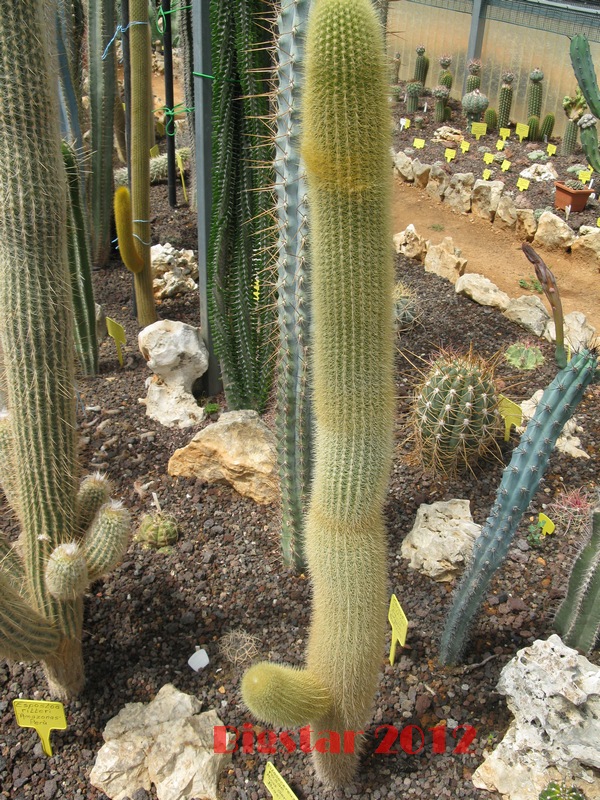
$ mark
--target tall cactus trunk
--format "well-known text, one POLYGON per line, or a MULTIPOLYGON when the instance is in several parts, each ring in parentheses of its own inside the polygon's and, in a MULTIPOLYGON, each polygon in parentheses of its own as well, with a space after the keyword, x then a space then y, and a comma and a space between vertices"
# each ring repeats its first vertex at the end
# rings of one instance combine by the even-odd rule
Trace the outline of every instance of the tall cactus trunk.
MULTIPOLYGON (((344 730, 360 731, 369 720, 384 648, 387 591, 385 526, 382 512, 391 462, 393 423, 393 277, 390 216, 391 189, 387 164, 391 129, 387 99, 388 79, 380 26, 369 0, 316 0, 308 29, 302 153, 306 164, 310 192, 314 338, 315 465, 306 529, 306 551, 313 588, 313 614, 304 671, 270 663, 256 664, 245 674, 241 688, 245 703, 258 718, 273 724, 294 725, 310 723, 314 731, 331 730, 344 740, 344 730)), ((353 779, 358 762, 358 746, 354 753, 313 753, 317 774, 328 785, 341 785, 353 779)))
POLYGON ((192 209, 197 209, 195 150, 195 117, 193 111, 195 107, 195 98, 193 68, 193 40, 192 7, 186 4, 181 7, 179 13, 179 31, 181 59, 182 63, 181 67, 185 106, 187 110, 186 114, 185 137, 185 147, 189 148, 190 154, 188 165, 189 177, 187 190, 189 205, 192 209))

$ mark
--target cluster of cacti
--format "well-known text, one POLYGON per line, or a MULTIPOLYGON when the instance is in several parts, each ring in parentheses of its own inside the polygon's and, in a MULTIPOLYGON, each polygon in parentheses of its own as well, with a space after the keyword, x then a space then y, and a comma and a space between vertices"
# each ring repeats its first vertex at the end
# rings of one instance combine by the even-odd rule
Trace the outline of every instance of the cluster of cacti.
POLYGON ((276 246, 276 232, 268 220, 273 207, 272 187, 275 182, 273 174, 274 146, 267 126, 269 53, 258 46, 264 36, 258 11, 261 6, 260 0, 239 0, 229 3, 211 0, 210 9, 213 87, 212 104, 212 201, 210 235, 207 260, 209 320, 216 353, 220 362, 226 399, 229 409, 251 408, 262 412, 270 394, 274 369, 275 318, 276 311, 273 293, 276 284, 273 252, 276 246))
POLYGON ((502 82, 499 95, 499 100, 498 123, 499 128, 507 128, 510 122, 510 115, 513 97, 513 89, 512 84, 514 80, 514 74, 509 71, 502 74, 502 82))
POLYGON ((449 95, 449 90, 445 85, 440 85, 435 87, 430 91, 435 100, 434 117, 435 122, 442 123, 445 119, 445 113, 446 105, 449 95))
POLYGON ((547 113, 542 121, 540 128, 540 139, 543 141, 548 142, 551 138, 555 123, 555 115, 552 113, 547 113))
POLYGON ((561 155, 570 155, 574 152, 577 140, 578 132, 578 127, 577 123, 587 109, 587 104, 579 85, 572 96, 566 95, 563 99, 562 106, 568 119, 563 136, 561 147, 561 155))
POLYGON ((134 539, 149 548, 158 549, 172 545, 177 542, 179 533, 177 523, 174 517, 162 512, 147 514, 142 518, 134 539))
POLYGON ((0 551, 7 556, 0 565, 0 654, 15 660, 42 659, 52 694, 67 699, 81 689, 83 683, 82 638, 83 594, 89 583, 111 569, 125 551, 128 535, 128 514, 122 507, 108 504, 108 482, 96 476, 85 480, 78 492, 78 480, 74 383, 73 315, 68 274, 66 216, 67 184, 60 143, 55 63, 48 46, 46 3, 40 0, 7 5, 0 35, 0 76, 3 87, 4 114, 0 118, 0 164, 3 176, 3 202, 0 208, 0 307, 12 310, 0 316, 0 347, 3 353, 9 413, 2 425, 0 461, 3 481, 21 528, 18 556, 0 534, 0 551))
POLYGON ((471 623, 488 588, 490 580, 504 559, 522 516, 538 488, 557 440, 565 424, 569 420, 594 377, 597 367, 597 354, 585 349, 574 355, 569 363, 560 371, 544 392, 518 446, 513 452, 509 465, 505 468, 494 505, 475 543, 470 564, 466 570, 455 593, 453 603, 442 635, 440 656, 443 663, 455 663, 464 649, 471 623))
MULTIPOLYGON (((83 0, 59 0, 56 4, 57 22, 56 26, 57 42, 59 99, 61 131, 63 139, 73 146, 80 159, 83 155, 82 110, 83 82, 83 42, 85 27, 83 0)), ((79 168, 83 175, 81 162, 79 168)))
POLYGON ((600 154, 598 148, 598 136, 595 123, 600 116, 600 93, 593 64, 588 40, 585 36, 578 34, 571 39, 570 48, 570 53, 572 64, 579 86, 591 113, 580 116, 578 124, 582 146, 588 162, 595 171, 600 171, 600 154))
POLYGON ((407 113, 413 113, 418 110, 419 98, 423 93, 423 83, 418 81, 413 81, 406 84, 405 89, 407 100, 407 113))
POLYGON ((529 81, 527 93, 527 113, 528 117, 536 116, 541 118, 542 102, 542 83, 544 76, 543 70, 536 68, 529 74, 529 81))
POLYGON ((312 456, 312 418, 309 386, 310 274, 308 262, 308 216, 306 179, 299 148, 299 116, 300 96, 303 89, 304 45, 311 0, 282 4, 277 21, 277 83, 274 109, 275 147, 275 190, 279 231, 277 269, 280 344, 277 368, 277 403, 278 455, 282 505, 282 549, 285 566, 300 569, 304 561, 302 534, 310 481, 312 456))
POLYGON ((419 45, 416 49, 417 57, 415 62, 414 81, 421 83, 424 87, 426 80, 429 67, 429 59, 425 54, 425 45, 419 45))
POLYGON ((399 282, 395 285, 393 294, 394 308, 394 321, 396 333, 404 332, 411 329, 418 321, 422 313, 422 309, 416 294, 412 289, 402 282, 399 282))
POLYGON ((576 179, 568 179, 564 181, 564 185, 574 190, 583 190, 587 188, 585 184, 581 181, 576 179))
POLYGON ((449 55, 442 55, 439 60, 439 63, 441 68, 438 79, 438 83, 446 87, 450 93, 453 81, 453 76, 449 69, 452 62, 452 57, 449 55))
POLYGON ((573 786, 567 787, 565 780, 560 783, 552 780, 545 789, 540 792, 538 800, 586 800, 585 794, 579 789, 573 786))
MULTIPOLYGON (((151 185, 167 180, 167 154, 161 154, 150 159, 150 181, 151 185)), ((127 186, 129 182, 128 171, 126 167, 119 168, 114 171, 114 181, 115 187, 127 186)), ((184 166, 189 166, 191 162, 192 152, 189 147, 178 148, 176 153, 184 166)))
POLYGON ((470 59, 467 65, 468 75, 466 85, 466 90, 467 94, 479 89, 481 84, 481 79, 480 75, 481 71, 482 63, 480 59, 470 59))
POLYGON ((490 132, 498 130, 498 116, 496 110, 492 108, 488 108, 484 113, 484 122, 487 126, 487 131, 490 132))
POLYGON ((243 700, 256 717, 269 723, 295 727, 310 722, 313 731, 336 731, 342 741, 345 731, 357 732, 355 752, 312 752, 318 777, 328 784, 339 785, 352 780, 357 766, 362 732, 370 716, 384 649, 387 599, 385 524, 382 512, 391 461, 394 400, 392 317, 393 268, 389 241, 391 191, 388 166, 391 127, 387 103, 388 81, 380 27, 369 0, 320 0, 313 7, 307 38, 306 87, 303 102, 302 151, 307 170, 311 215, 311 261, 313 273, 314 399, 316 420, 314 477, 306 526, 306 549, 313 590, 313 611, 305 669, 261 662, 246 672, 242 684, 243 700))
POLYGON ((482 115, 488 107, 489 103, 488 98, 477 89, 476 89, 464 95, 462 99, 462 106, 463 112, 467 118, 468 123, 477 122, 481 120, 482 115))
POLYGON ((412 427, 414 439, 414 457, 425 470, 442 475, 452 475, 462 468, 472 466, 479 456, 490 450, 501 429, 497 395, 492 366, 474 354, 459 355, 449 352, 442 352, 433 362, 423 381, 415 390, 412 406, 412 427))

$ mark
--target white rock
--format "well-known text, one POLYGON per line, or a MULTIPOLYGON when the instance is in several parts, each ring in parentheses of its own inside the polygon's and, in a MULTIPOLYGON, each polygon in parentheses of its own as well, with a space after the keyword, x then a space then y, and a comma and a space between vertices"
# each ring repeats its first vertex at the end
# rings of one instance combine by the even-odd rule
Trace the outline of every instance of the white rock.
POLYGON ((174 476, 195 477, 208 483, 229 483, 241 494, 263 504, 274 502, 279 496, 276 444, 274 435, 255 411, 244 410, 223 413, 217 422, 198 432, 187 446, 176 450, 168 464, 168 473, 174 476))
POLYGON ((431 169, 431 165, 422 163, 418 158, 414 158, 412 163, 412 167, 414 176, 415 184, 421 188, 425 188, 428 182, 431 169))
POLYGON ((558 216, 549 211, 543 212, 538 221, 538 226, 533 241, 534 245, 540 246, 550 250, 555 249, 565 249, 570 247, 575 240, 575 234, 568 224, 558 216))
POLYGON ((480 179, 474 182, 471 201, 471 210, 474 216, 493 221, 496 213, 501 196, 504 190, 504 183, 501 181, 488 181, 480 179))
POLYGON ((393 240, 396 252, 410 258, 423 262, 428 248, 429 242, 422 237, 417 233, 413 224, 409 224, 405 230, 399 233, 394 235, 393 240))
POLYGON ((399 175, 406 181, 410 182, 414 181, 414 175, 412 165, 412 159, 401 150, 394 155, 394 166, 399 175))
POLYGON ((541 336, 546 328, 550 316, 542 302, 538 297, 532 296, 521 296, 521 297, 510 300, 507 308, 503 313, 508 319, 515 322, 536 335, 541 336))
POLYGON ((433 198, 441 202, 448 184, 449 180, 448 176, 442 167, 437 163, 432 165, 426 187, 427 193, 433 198))
POLYGON ((600 669, 574 650, 565 646, 557 635, 551 635, 547 641, 535 641, 533 645, 520 651, 503 669, 496 690, 507 697, 507 704, 514 718, 503 740, 473 774, 473 783, 477 788, 500 792, 506 800, 538 800, 540 792, 552 780, 560 780, 563 775, 584 791, 588 800, 600 799, 600 780, 588 768, 600 768, 600 669))
POLYGON ((431 142, 441 142, 456 143, 458 144, 464 140, 464 133, 460 130, 446 125, 444 125, 435 130, 431 142))
MULTIPOLYGON (((577 424, 576 417, 573 416, 566 422, 556 443, 556 449, 574 458, 583 458, 587 459, 591 457, 581 448, 581 441, 577 434, 582 432, 583 428, 577 424)), ((520 404, 523 414, 522 426, 517 427, 517 433, 523 433, 525 429, 527 421, 534 416, 537 406, 543 394, 543 390, 539 389, 529 400, 524 401, 520 404)))
POLYGON ((462 567, 472 551, 473 545, 481 529, 472 519, 469 500, 455 499, 448 501, 421 505, 417 512, 413 528, 403 541, 401 547, 401 555, 410 561, 408 565, 439 582, 451 581, 462 567))
POLYGON ((461 213, 469 213, 471 209, 471 198, 472 188, 475 181, 473 173, 454 173, 451 177, 445 190, 443 200, 445 205, 461 213))
POLYGON ((197 259, 193 250, 178 250, 169 243, 154 245, 151 250, 153 281, 153 291, 156 299, 162 299, 198 289, 198 266, 197 259))
POLYGON ((476 273, 465 273, 458 278, 455 287, 456 293, 462 294, 472 299, 480 305, 496 307, 504 311, 508 306, 510 300, 509 296, 498 288, 495 284, 483 275, 476 273))
POLYGON ((98 343, 102 342, 108 335, 106 316, 102 306, 96 302, 95 304, 96 335, 98 343))
POLYGON ((584 257, 588 259, 597 266, 600 264, 600 229, 587 226, 582 226, 579 230, 579 235, 573 243, 572 248, 572 253, 579 253, 584 257))
POLYGON ((178 321, 161 320, 141 330, 138 337, 139 348, 155 376, 146 381, 148 392, 145 402, 147 415, 168 427, 177 426, 182 428, 197 424, 203 419, 203 411, 197 404, 192 392, 193 383, 205 373, 208 367, 208 353, 199 329, 178 321))
POLYGON ((529 242, 533 241, 537 228, 537 220, 532 209, 525 209, 517 208, 516 212, 517 216, 515 231, 517 238, 525 240, 529 242))
POLYGON ((516 226, 517 216, 517 210, 514 201, 509 195, 505 194, 500 197, 494 218, 494 225, 501 229, 513 230, 516 226))
POLYGON ((537 163, 523 170, 519 174, 520 176, 531 181, 539 182, 546 181, 555 181, 558 179, 558 175, 551 162, 544 163, 546 164, 537 163))
POLYGON ((173 685, 164 685, 150 704, 136 703, 127 704, 118 715, 107 723, 103 736, 105 743, 100 750, 90 774, 90 783, 113 800, 121 800, 142 788, 148 791, 154 783, 159 800, 191 800, 198 797, 217 800, 218 775, 231 759, 230 754, 214 754, 214 727, 223 724, 214 710, 201 713, 201 703, 196 698, 178 691, 173 685))
POLYGON ((451 237, 445 237, 442 243, 438 245, 430 244, 427 251, 424 261, 424 266, 426 271, 434 273, 455 283, 459 276, 463 274, 466 268, 467 260, 461 256, 461 250, 455 247, 451 237))
MULTIPOLYGON (((585 315, 581 312, 574 311, 564 315, 564 330, 565 344, 569 344, 573 352, 577 352, 583 348, 588 347, 595 335, 596 330, 595 327, 588 323, 585 315)), ((554 320, 550 319, 543 334, 544 338, 551 342, 555 342, 556 338, 556 333, 554 320)))

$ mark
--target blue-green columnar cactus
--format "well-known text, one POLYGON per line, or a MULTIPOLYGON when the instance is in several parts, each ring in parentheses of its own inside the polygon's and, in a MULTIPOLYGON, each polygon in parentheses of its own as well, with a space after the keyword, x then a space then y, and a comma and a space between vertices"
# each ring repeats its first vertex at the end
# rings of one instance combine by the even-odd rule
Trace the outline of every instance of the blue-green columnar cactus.
POLYGON ((591 113, 583 115, 578 121, 581 143, 589 163, 596 171, 600 171, 600 154, 598 148, 598 136, 595 123, 600 116, 600 92, 592 59, 588 40, 585 36, 578 34, 571 39, 570 48, 571 61, 579 86, 591 113))
POLYGON ((455 663, 464 649, 470 625, 487 590, 491 578, 502 562, 522 516, 538 488, 559 435, 568 419, 572 416, 586 389, 594 378, 597 366, 597 356, 595 352, 585 349, 573 356, 572 360, 560 371, 545 391, 503 474, 494 505, 475 543, 471 561, 458 586, 442 636, 440 656, 443 663, 455 663))
POLYGON ((306 179, 299 148, 299 108, 304 79, 304 44, 311 0, 298 0, 282 4, 277 21, 277 81, 275 115, 276 132, 275 147, 275 189, 279 230, 278 249, 278 311, 280 342, 277 373, 278 453, 282 506, 282 550, 285 565, 299 570, 304 562, 302 535, 311 472, 312 450, 312 420, 309 383, 310 274, 308 255, 308 216, 306 179))
POLYGON ((107 492, 82 488, 78 497, 78 481, 74 387, 73 314, 67 260, 67 186, 58 121, 55 62, 47 47, 46 12, 44 0, 8 4, 0 32, 0 80, 3 86, 4 114, 0 115, 0 168, 4 176, 3 201, 0 207, 0 306, 11 311, 0 316, 0 347, 3 352, 9 413, 0 434, 0 475, 21 527, 18 555, 3 534, 0 539, 0 654, 16 660, 42 659, 53 695, 66 699, 80 690, 83 682, 82 645, 83 592, 91 580, 113 567, 127 547, 128 513, 106 504, 107 492))
POLYGON ((463 111, 467 119, 469 125, 473 122, 480 122, 482 115, 488 107, 489 103, 488 98, 477 89, 476 89, 464 95, 462 99, 462 105, 463 111))
MULTIPOLYGON (((369 0, 317 0, 311 14, 307 39, 306 80, 303 104, 302 153, 307 169, 311 215, 311 248, 313 315, 313 361, 315 424, 315 460, 311 494, 305 529, 306 555, 313 588, 313 613, 304 670, 263 662, 247 670, 242 683, 243 699, 255 716, 271 724, 296 725, 310 723, 314 731, 335 730, 343 742, 343 730, 360 731, 369 720, 384 648, 387 596, 385 524, 382 512, 391 462, 394 396, 393 369, 393 274, 390 241, 390 175, 388 166, 391 130, 388 102, 387 68, 382 45, 381 29, 369 0)), ((317 774, 327 785, 342 785, 353 778, 359 753, 313 753, 317 774)))

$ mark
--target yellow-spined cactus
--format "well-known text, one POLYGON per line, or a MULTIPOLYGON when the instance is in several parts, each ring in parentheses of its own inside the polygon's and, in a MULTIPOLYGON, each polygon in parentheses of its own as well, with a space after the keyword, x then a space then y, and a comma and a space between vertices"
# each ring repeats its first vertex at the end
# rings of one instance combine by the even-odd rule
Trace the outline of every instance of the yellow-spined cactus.
MULTIPOLYGON (((369 0, 316 0, 309 22, 302 135, 302 150, 307 170, 311 224, 314 338, 313 364, 316 429, 314 474, 306 527, 306 554, 314 592, 312 622, 304 671, 265 662, 254 665, 244 676, 242 690, 245 702, 261 721, 284 725, 309 723, 316 736, 321 730, 337 731, 343 744, 345 730, 360 731, 368 723, 383 655, 386 612, 386 537, 382 510, 391 462, 393 413, 393 278, 391 245, 389 152, 391 129, 387 98, 387 71, 378 20, 369 0)), ((354 778, 359 753, 313 753, 317 774, 328 785, 340 785, 354 778)))

